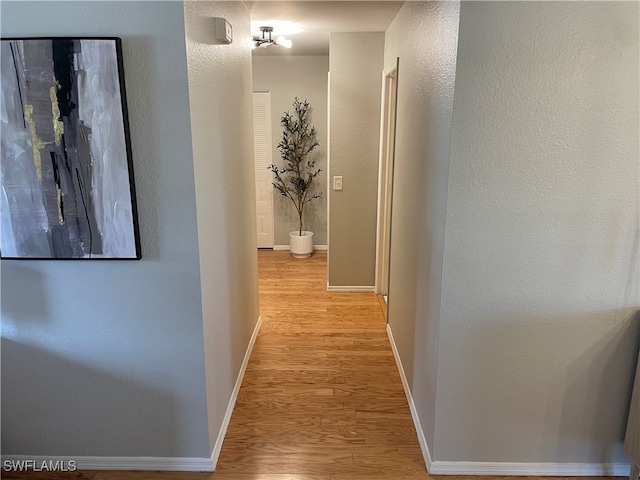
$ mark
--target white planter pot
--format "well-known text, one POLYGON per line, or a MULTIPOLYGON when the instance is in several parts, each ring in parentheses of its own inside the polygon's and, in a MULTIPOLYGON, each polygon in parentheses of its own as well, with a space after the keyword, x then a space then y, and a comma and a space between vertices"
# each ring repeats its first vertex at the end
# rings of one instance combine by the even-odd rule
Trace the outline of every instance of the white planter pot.
POLYGON ((313 251, 313 232, 307 231, 302 231, 302 237, 299 231, 294 231, 289 233, 290 241, 290 252, 293 257, 298 258, 305 258, 310 257, 313 251))

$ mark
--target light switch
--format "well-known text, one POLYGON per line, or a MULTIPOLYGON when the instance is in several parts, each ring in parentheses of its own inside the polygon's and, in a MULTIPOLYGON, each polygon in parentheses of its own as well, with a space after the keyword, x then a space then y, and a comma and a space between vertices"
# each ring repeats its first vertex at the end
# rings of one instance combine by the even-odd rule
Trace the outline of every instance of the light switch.
POLYGON ((336 191, 342 191, 343 189, 343 180, 342 176, 334 176, 333 179, 333 190, 336 191))

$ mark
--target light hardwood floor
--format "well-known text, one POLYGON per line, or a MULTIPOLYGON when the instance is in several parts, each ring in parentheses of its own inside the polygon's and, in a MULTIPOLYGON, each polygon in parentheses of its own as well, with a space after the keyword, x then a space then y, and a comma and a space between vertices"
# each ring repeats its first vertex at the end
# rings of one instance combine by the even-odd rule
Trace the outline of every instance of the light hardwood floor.
POLYGON ((326 253, 317 251, 311 259, 294 259, 286 252, 260 251, 260 310, 263 322, 221 453, 217 473, 223 478, 263 478, 267 474, 289 475, 297 480, 333 480, 389 478, 424 476, 426 472, 408 406, 386 333, 385 321, 377 297, 372 293, 326 293, 326 253))
MULTIPOLYGON (((407 403, 388 340, 380 302, 373 293, 326 293, 326 253, 316 251, 311 259, 295 260, 286 251, 259 251, 260 309, 263 322, 224 442, 216 474, 152 472, 86 472, 67 476, 2 474, 2 478, 54 480, 69 478, 80 480, 325 480, 416 480, 428 478, 407 403)), ((444 480, 478 479, 478 477, 440 477, 444 480)), ((482 477, 487 480, 499 478, 504 480, 517 477, 482 477)))

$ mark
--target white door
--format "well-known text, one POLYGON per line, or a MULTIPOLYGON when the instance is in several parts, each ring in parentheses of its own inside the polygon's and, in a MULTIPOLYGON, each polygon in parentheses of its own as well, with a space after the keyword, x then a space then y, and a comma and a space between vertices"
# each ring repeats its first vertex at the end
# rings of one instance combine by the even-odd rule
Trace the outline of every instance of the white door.
POLYGON ((266 168, 272 163, 271 111, 269 92, 254 92, 253 118, 254 122, 254 149, 257 223, 257 248, 274 248, 274 220, 272 172, 266 168))

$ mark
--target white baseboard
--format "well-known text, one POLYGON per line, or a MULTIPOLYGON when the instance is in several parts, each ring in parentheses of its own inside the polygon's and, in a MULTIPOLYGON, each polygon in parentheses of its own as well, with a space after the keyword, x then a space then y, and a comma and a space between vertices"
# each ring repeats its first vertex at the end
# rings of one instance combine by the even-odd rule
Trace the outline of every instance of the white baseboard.
POLYGON ((568 477, 575 476, 613 476, 628 477, 630 472, 630 465, 622 463, 599 464, 585 463, 522 463, 500 462, 467 462, 433 461, 429 470, 430 475, 484 475, 507 476, 564 476, 568 477))
POLYGON ((224 439, 233 411, 249 360, 256 340, 261 326, 262 318, 259 317, 255 327, 246 351, 228 406, 210 459, 214 471, 217 464, 222 447, 224 439))
POLYGON ((140 470, 163 471, 183 471, 210 472, 214 471, 218 460, 224 439, 251 354, 254 345, 260 328, 262 319, 259 317, 245 354, 228 406, 217 440, 210 458, 188 457, 132 457, 48 456, 14 455, 2 455, 2 463, 3 467, 6 461, 13 462, 35 462, 38 467, 44 463, 53 464, 60 462, 68 468, 70 460, 74 462, 78 470, 140 470))
POLYGON ((628 477, 630 472, 630 464, 616 463, 599 464, 595 463, 532 463, 440 461, 432 459, 419 419, 395 343, 390 325, 387 324, 387 331, 392 349, 398 368, 416 430, 419 442, 429 475, 459 475, 478 476, 482 475, 501 476, 591 476, 613 476, 628 477))
MULTIPOLYGON (((274 245, 273 248, 274 251, 288 251, 290 250, 290 246, 288 245, 274 245)), ((316 251, 326 251, 327 249, 327 245, 314 245, 313 249, 316 251)))
POLYGON ((408 403, 417 434, 419 443, 427 470, 431 474, 435 473, 432 469, 433 462, 419 418, 411 392, 402 364, 393 336, 392 331, 389 324, 387 324, 387 332, 395 360, 397 365, 408 403))
POLYGON ((163 471, 181 471, 210 472, 214 470, 211 458, 186 457, 124 457, 60 456, 2 455, 2 465, 5 466, 5 462, 23 462, 28 461, 36 463, 36 467, 40 468, 44 462, 55 465, 59 461, 68 469, 70 462, 74 462, 78 470, 140 470, 163 471))
POLYGON ((375 286, 333 286, 327 285, 327 292, 348 292, 371 293, 375 293, 375 286))

